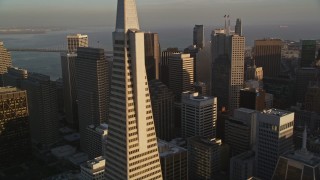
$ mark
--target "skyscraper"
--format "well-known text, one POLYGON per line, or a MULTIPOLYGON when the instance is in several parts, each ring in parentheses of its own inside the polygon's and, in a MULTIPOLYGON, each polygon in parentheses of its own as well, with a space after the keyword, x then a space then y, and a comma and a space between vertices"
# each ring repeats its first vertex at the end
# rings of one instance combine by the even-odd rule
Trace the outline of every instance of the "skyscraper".
POLYGON ((191 92, 195 89, 193 88, 194 80, 194 64, 193 58, 190 57, 190 54, 176 53, 172 54, 169 58, 169 88, 174 92, 175 96, 175 100, 179 102, 181 99, 181 94, 186 91, 191 91, 191 92))
POLYGON ((163 177, 164 180, 176 180, 174 179, 181 180, 187 180, 188 178, 188 153, 187 149, 185 149, 176 145, 167 142, 162 140, 158 140, 158 147, 160 155, 161 165, 162 169, 163 177))
POLYGON ((49 146, 58 141, 58 131, 59 125, 58 112, 57 91, 55 83, 51 81, 49 76, 44 75, 36 73, 28 73, 28 78, 21 83, 21 88, 28 91, 27 92, 29 110, 30 126, 32 143, 35 145, 40 144, 44 146, 49 146))
POLYGON ((172 140, 174 137, 174 95, 172 91, 165 85, 162 82, 158 80, 153 80, 149 82, 150 96, 151 94, 152 109, 153 113, 156 132, 157 138, 168 141, 172 140))
POLYGON ((248 178, 252 177, 254 175, 255 163, 254 165, 255 155, 254 151, 247 151, 231 158, 230 163, 230 180, 253 180, 248 178))
POLYGON ((188 139, 188 166, 189 172, 188 170, 190 180, 207 179, 215 179, 214 177, 216 176, 220 169, 220 155, 221 147, 222 143, 221 140, 204 138, 200 136, 196 136, 188 139))
POLYGON ((174 53, 179 53, 181 52, 177 49, 179 48, 169 48, 166 50, 161 52, 160 70, 160 80, 167 86, 169 86, 169 57, 174 53))
POLYGON ((77 56, 77 54, 73 53, 65 53, 61 54, 61 64, 63 83, 63 88, 64 102, 66 118, 67 123, 76 129, 79 129, 78 112, 77 98, 76 83, 76 69, 75 64, 77 56))
POLYGON ((85 145, 84 152, 88 154, 89 159, 92 159, 103 155, 104 146, 106 139, 107 141, 108 129, 108 125, 106 124, 102 124, 98 126, 94 125, 89 125, 86 129, 85 145))
POLYGON ((296 92, 296 98, 297 102, 302 103, 304 103, 307 90, 309 86, 312 86, 318 83, 319 80, 320 82, 320 71, 319 69, 307 67, 308 68, 301 68, 296 71, 296 88, 295 86, 296 92))
POLYGON ((245 152, 253 149, 253 148, 256 143, 256 130, 257 112, 254 110, 243 108, 239 108, 234 111, 233 117, 231 117, 225 121, 225 142, 230 146, 231 152, 231 156, 235 156, 245 152))
POLYGON ((311 67, 312 63, 314 63, 314 62, 316 58, 316 40, 301 40, 301 53, 300 66, 303 67, 311 67))
POLYGON ((181 121, 182 137, 187 139, 187 138, 195 136, 200 136, 208 138, 216 138, 216 132, 217 110, 217 98, 212 97, 202 96, 197 93, 191 93, 187 92, 182 94, 181 111, 181 121))
POLYGON ((160 57, 160 50, 159 37, 157 33, 145 33, 145 60, 147 76, 148 81, 150 81, 154 79, 159 79, 159 75, 160 57))
POLYGON ((263 69, 264 76, 269 77, 276 77, 280 74, 281 70, 281 51, 283 42, 279 39, 263 39, 261 40, 257 40, 255 41, 254 50, 254 55, 256 66, 264 68, 263 69))
POLYGON ((218 98, 220 103, 219 107, 226 107, 230 112, 239 107, 240 95, 240 90, 243 86, 244 80, 244 61, 245 43, 245 39, 243 36, 235 35, 231 35, 225 34, 225 31, 216 31, 213 37, 213 51, 212 80, 212 95, 218 98))
POLYGON ((107 74, 108 74, 106 57, 103 49, 79 47, 77 51, 78 56, 77 56, 75 64, 76 70, 76 87, 78 104, 79 126, 79 130, 81 138, 81 148, 84 149, 85 142, 86 136, 85 132, 88 125, 101 125, 99 124, 107 122, 107 99, 108 87, 107 74))
POLYGON ((0 164, 0 168, 7 168, 18 163, 22 162, 31 155, 31 148, 30 133, 28 115, 28 107, 27 96, 26 92, 18 89, 14 87, 0 87, 0 102, 1 106, 0 111, 0 156, 1 159, 0 164))
POLYGON ((307 91, 306 93, 305 100, 305 108, 306 110, 316 112, 320 114, 320 86, 318 85, 314 85, 316 86, 310 86, 307 91))
POLYGON ((257 151, 256 149, 257 174, 258 177, 264 180, 269 180, 272 176, 278 160, 279 156, 293 149, 293 135, 294 117, 294 113, 286 111, 275 109, 271 109, 257 114, 257 151))
POLYGON ((7 50, 4 46, 4 43, 0 41, 0 86, 3 86, 3 82, 2 78, 3 74, 5 74, 7 72, 7 68, 11 66, 12 66, 11 54, 7 50))
POLYGON ((113 63, 111 92, 109 114, 109 131, 107 148, 106 153, 106 178, 111 180, 140 179, 162 179, 162 175, 157 143, 155 128, 152 114, 152 110, 145 66, 144 33, 139 30, 139 26, 135 0, 118 0, 116 28, 113 34, 114 58, 113 63))
POLYGON ((242 22, 240 18, 239 17, 236 21, 235 30, 235 34, 240 35, 238 36, 242 36, 242 22))
POLYGON ((193 30, 193 45, 197 48, 203 49, 205 45, 204 27, 204 25, 195 25, 194 29, 193 30))
POLYGON ((78 47, 88 47, 88 36, 86 35, 78 34, 74 34, 76 35, 71 35, 67 36, 68 48, 68 52, 70 53, 74 53, 76 52, 78 47))

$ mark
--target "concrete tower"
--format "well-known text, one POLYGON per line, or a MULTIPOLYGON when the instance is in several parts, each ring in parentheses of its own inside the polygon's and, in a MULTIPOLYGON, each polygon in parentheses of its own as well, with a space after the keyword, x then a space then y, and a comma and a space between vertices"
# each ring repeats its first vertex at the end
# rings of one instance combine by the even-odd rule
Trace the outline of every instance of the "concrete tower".
POLYGON ((106 155, 106 179, 112 180, 129 179, 133 180, 140 179, 162 179, 162 175, 155 129, 152 112, 150 96, 147 80, 145 65, 144 32, 139 31, 139 26, 135 0, 118 0, 116 28, 113 34, 114 58, 113 63, 111 93, 109 111, 109 131, 106 155))

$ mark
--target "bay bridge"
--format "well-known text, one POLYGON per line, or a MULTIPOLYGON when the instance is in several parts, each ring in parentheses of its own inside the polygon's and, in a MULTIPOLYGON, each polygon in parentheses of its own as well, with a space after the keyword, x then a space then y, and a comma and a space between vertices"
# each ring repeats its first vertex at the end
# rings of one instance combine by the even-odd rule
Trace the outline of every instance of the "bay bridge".
POLYGON ((51 48, 53 49, 47 48, 7 48, 8 51, 13 52, 51 52, 62 53, 66 53, 67 51, 67 49, 57 49, 51 48))
MULTIPOLYGON (((21 47, 17 48, 13 48, 11 47, 5 48, 10 52, 36 52, 53 53, 67 53, 68 51, 66 46, 58 46, 60 47, 43 48, 22 48, 24 47, 20 48, 21 47)), ((110 56, 111 55, 113 54, 113 51, 106 51, 105 49, 105 54, 110 56)), ((96 47, 98 48, 102 48, 101 45, 100 47, 96 47)))

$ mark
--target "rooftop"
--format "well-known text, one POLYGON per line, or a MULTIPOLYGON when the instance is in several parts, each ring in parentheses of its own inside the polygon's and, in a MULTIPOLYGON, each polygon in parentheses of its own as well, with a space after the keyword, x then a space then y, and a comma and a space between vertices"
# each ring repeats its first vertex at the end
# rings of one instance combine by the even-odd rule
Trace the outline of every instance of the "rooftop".
POLYGON ((69 142, 71 142, 76 141, 80 139, 80 134, 78 133, 74 133, 64 136, 64 140, 65 140, 69 142))
POLYGON ((237 111, 247 113, 249 114, 257 112, 255 110, 244 108, 239 108, 235 110, 237 111))
POLYGON ((163 140, 158 139, 158 145, 159 153, 160 157, 164 157, 176 154, 183 152, 187 152, 187 150, 183 148, 173 144, 165 141, 163 140))
POLYGON ((291 112, 283 110, 276 109, 272 108, 273 109, 265 110, 262 112, 261 113, 261 114, 265 114, 274 116, 283 117, 291 113, 291 112))
POLYGON ((51 149, 51 152, 55 157, 60 158, 61 158, 72 155, 73 154, 76 152, 76 148, 73 147, 69 145, 65 145, 63 146, 62 146, 51 149))
POLYGON ((305 155, 305 156, 299 153, 295 152, 290 152, 286 154, 282 156, 282 157, 299 162, 307 165, 313 167, 320 167, 320 157, 312 154, 312 153, 307 154, 309 155, 305 155))

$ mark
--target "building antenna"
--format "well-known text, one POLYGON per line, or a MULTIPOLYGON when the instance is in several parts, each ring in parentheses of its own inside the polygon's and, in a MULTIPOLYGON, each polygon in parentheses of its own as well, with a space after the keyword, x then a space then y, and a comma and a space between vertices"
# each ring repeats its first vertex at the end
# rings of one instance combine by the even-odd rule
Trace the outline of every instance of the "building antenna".
POLYGON ((228 14, 227 18, 228 20, 228 24, 227 35, 230 35, 230 24, 231 26, 230 20, 230 16, 228 14))
POLYGON ((227 28, 227 18, 226 20, 227 15, 224 15, 225 25, 224 29, 226 32, 227 28))

